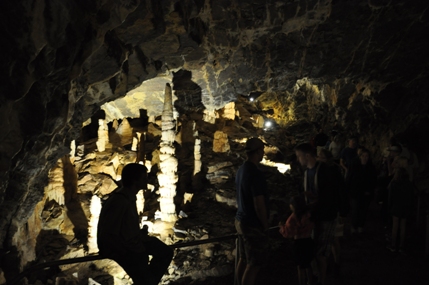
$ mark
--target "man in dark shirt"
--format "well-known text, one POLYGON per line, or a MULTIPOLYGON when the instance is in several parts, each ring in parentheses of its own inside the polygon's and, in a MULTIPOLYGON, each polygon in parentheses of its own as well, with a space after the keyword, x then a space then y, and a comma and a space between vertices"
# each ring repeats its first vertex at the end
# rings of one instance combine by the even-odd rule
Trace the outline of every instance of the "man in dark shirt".
POLYGON ((326 275, 327 263, 327 259, 331 253, 334 240, 335 229, 339 206, 339 190, 341 182, 341 177, 335 173, 333 168, 322 162, 317 161, 315 149, 309 144, 305 143, 296 147, 296 155, 301 165, 307 168, 304 179, 304 185, 305 195, 312 212, 312 216, 315 220, 314 237, 316 245, 316 258, 319 275, 319 283, 324 284, 326 275))
POLYGON ((238 233, 240 257, 236 270, 237 278, 240 285, 253 285, 257 275, 262 265, 264 265, 268 257, 268 238, 265 232, 268 230, 268 219, 269 215, 268 204, 268 196, 264 174, 259 170, 257 166, 262 159, 264 154, 264 144, 259 138, 251 138, 246 143, 246 151, 248 158, 240 168, 236 175, 237 200, 238 208, 235 221, 235 225, 238 233))
POLYGON ((140 220, 136 206, 136 194, 142 189, 147 189, 147 168, 141 164, 131 163, 124 167, 122 173, 122 181, 123 187, 115 191, 104 204, 101 211, 98 225, 97 238, 100 254, 108 258, 115 260, 128 274, 136 285, 154 285, 158 284, 169 265, 173 256, 173 250, 171 249, 157 238, 148 236, 146 228, 140 230, 140 220), (148 255, 152 255, 150 265, 148 255))

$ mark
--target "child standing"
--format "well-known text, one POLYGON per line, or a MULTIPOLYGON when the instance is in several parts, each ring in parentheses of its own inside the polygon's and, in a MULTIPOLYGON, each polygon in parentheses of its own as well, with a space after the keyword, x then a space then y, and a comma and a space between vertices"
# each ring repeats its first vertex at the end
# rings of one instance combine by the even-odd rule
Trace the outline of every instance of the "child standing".
POLYGON ((315 224, 310 219, 310 213, 303 196, 296 196, 290 199, 290 208, 293 212, 289 217, 284 225, 280 225, 280 233, 286 238, 294 238, 293 251, 293 256, 297 265, 299 282, 300 285, 305 285, 305 277, 307 274, 308 284, 312 284, 312 275, 313 275, 310 264, 314 257, 314 252, 315 248, 313 239, 310 237, 315 224))

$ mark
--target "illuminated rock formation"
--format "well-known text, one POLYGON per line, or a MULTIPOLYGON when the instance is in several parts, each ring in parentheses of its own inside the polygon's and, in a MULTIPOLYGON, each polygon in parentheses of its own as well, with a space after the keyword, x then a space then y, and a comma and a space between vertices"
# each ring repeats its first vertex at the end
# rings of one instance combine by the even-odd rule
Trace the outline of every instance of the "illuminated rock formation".
POLYGON ((235 102, 229 102, 224 106, 223 111, 222 117, 226 119, 233 120, 235 119, 236 112, 235 107, 235 102))
POLYGON ((215 152, 219 152, 224 153, 229 151, 230 150, 230 146, 228 140, 228 135, 221 131, 216 131, 214 134, 213 147, 213 151, 215 152))
POLYGON ((98 139, 96 143, 98 151, 102 152, 105 151, 106 147, 106 146, 109 142, 109 138, 108 129, 107 123, 103 119, 99 119, 98 121, 99 125, 98 132, 98 139))
POLYGON ((173 144, 175 139, 175 124, 173 114, 172 93, 170 85, 167 82, 165 92, 164 106, 162 114, 162 132, 160 146, 160 152, 159 156, 160 162, 160 171, 158 174, 158 179, 160 187, 159 191, 160 193, 160 200, 161 220, 167 222, 175 222, 177 219, 174 202, 174 197, 176 194, 176 184, 178 180, 177 171, 178 162, 174 155, 175 155, 175 149, 173 144))
POLYGON ((98 251, 97 240, 97 228, 99 217, 101 210, 101 201, 99 197, 95 195, 93 195, 91 199, 90 206, 90 212, 91 214, 89 222, 89 227, 88 232, 89 230, 88 243, 88 253, 97 253, 98 251))
POLYGON ((194 152, 194 170, 193 175, 195 175, 201 171, 202 162, 201 161, 201 152, 200 154, 201 148, 201 140, 199 139, 195 139, 194 152))
POLYGON ((133 137, 132 135, 133 131, 131 126, 126 118, 124 118, 116 131, 116 132, 120 137, 120 145, 122 146, 133 143, 132 142, 133 137))

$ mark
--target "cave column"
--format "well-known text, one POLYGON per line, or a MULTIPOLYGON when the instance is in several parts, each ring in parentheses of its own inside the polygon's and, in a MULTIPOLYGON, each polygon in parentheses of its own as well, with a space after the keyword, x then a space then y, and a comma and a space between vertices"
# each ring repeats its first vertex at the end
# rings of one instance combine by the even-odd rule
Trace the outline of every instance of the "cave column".
POLYGON ((160 200, 161 220, 165 222, 175 222, 177 218, 175 209, 174 198, 176 194, 176 184, 178 180, 177 172, 178 162, 174 155, 175 155, 174 141, 175 141, 175 123, 173 113, 172 94, 171 87, 167 82, 165 92, 164 105, 162 115, 162 130, 160 146, 160 170, 158 174, 158 179, 160 187, 160 200))

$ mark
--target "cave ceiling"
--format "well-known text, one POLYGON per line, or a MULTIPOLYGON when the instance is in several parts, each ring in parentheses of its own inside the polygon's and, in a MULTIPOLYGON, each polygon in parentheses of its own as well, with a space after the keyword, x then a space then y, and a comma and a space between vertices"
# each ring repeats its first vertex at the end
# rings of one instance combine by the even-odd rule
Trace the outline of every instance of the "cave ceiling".
POLYGON ((367 126, 375 133, 381 123, 388 129, 391 124, 402 123, 404 130, 411 124, 427 116, 428 106, 427 91, 429 43, 426 39, 428 28, 428 1, 351 0, 347 1, 321 0, 286 1, 204 0, 162 0, 140 1, 136 0, 70 1, 59 0, 41 1, 4 1, 0 4, 2 39, 0 47, 1 82, 0 87, 0 180, 0 240, 5 241, 7 232, 13 230, 12 216, 23 220, 41 196, 48 171, 60 157, 69 152, 70 142, 78 137, 83 123, 102 106, 104 110, 113 110, 121 105, 123 113, 111 117, 136 116, 128 101, 141 101, 150 115, 159 115, 165 82, 172 81, 178 103, 175 107, 181 112, 219 109, 229 102, 255 94, 260 95, 261 109, 269 109, 279 105, 272 113, 279 124, 287 126, 288 121, 305 120, 309 122, 338 119, 357 128, 367 126), (395 121, 390 117, 393 112, 402 122, 395 121), (377 119, 378 125, 369 124, 377 119))

